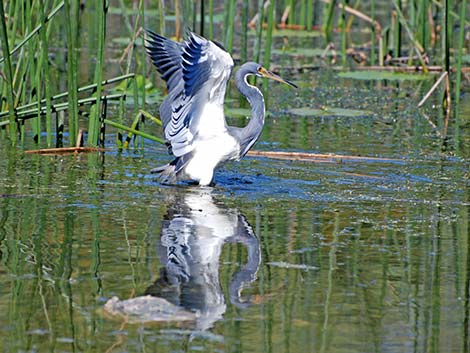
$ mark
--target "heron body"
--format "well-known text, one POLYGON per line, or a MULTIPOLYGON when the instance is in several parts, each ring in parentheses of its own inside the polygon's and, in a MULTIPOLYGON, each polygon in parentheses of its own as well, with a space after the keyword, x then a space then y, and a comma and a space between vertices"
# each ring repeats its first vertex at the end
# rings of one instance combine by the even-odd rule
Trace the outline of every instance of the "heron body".
POLYGON ((234 65, 232 58, 221 46, 194 33, 189 33, 188 40, 178 43, 148 30, 145 36, 145 46, 148 53, 161 76, 167 83, 168 95, 159 108, 166 142, 175 159, 168 164, 152 170, 151 172, 160 173, 164 181, 172 183, 180 179, 191 179, 202 185, 208 185, 212 182, 215 168, 226 161, 241 159, 258 139, 264 126, 265 108, 263 95, 257 87, 249 84, 247 80, 249 75, 269 78, 295 86, 291 83, 270 72, 257 63, 248 62, 241 66, 235 77, 237 87, 250 103, 252 110, 251 120, 244 128, 231 127, 226 124, 224 113, 224 100, 226 88, 234 65))

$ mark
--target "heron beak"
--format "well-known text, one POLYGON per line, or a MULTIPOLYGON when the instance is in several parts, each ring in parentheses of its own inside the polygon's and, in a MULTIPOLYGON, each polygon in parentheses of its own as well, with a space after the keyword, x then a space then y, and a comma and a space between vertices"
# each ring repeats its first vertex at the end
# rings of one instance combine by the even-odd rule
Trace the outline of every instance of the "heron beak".
POLYGON ((261 67, 258 71, 263 77, 272 79, 276 81, 284 83, 292 87, 297 88, 298 88, 295 84, 289 81, 284 79, 277 75, 271 72, 263 67, 261 67))

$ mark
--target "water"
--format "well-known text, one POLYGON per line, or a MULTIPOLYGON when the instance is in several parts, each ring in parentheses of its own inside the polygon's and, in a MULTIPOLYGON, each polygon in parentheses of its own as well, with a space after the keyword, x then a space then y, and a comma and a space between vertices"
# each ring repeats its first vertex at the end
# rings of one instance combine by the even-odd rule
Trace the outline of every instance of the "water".
MULTIPOLYGON (((7 352, 293 352, 468 352, 470 343, 470 248, 468 243, 470 206, 469 178, 470 142, 468 91, 463 93, 459 128, 451 121, 447 140, 442 140, 421 112, 426 112, 441 132, 444 122, 436 95, 420 111, 415 107, 434 80, 419 81, 357 80, 342 78, 332 69, 302 73, 281 72, 288 79, 293 78, 300 87, 296 92, 278 84, 270 84, 267 99, 270 116, 256 149, 337 154, 378 157, 374 160, 348 159, 319 163, 247 157, 239 163, 228 164, 217 172, 215 188, 160 185, 148 172, 169 159, 163 146, 146 142, 144 148, 117 153, 114 143, 115 135, 108 130, 106 153, 56 156, 28 155, 0 144, 0 348, 7 352), (141 324, 137 315, 128 319, 105 312, 106 301, 115 296, 122 300, 141 297, 149 294, 163 298, 185 310, 179 320, 141 324), (322 116, 308 113, 309 109, 323 109, 322 116), (307 112, 300 116, 290 109, 300 108, 307 112), (339 108, 347 110, 341 114, 327 112, 339 108), (352 109, 363 113, 352 116, 346 112, 352 109)), ((239 107, 237 92, 231 86, 229 106, 239 107)), ((294 59, 280 55, 275 63, 288 66, 294 59)), ((146 132, 159 134, 159 128, 147 123, 146 132)), ((247 121, 231 117, 230 124, 243 125, 247 121)), ((27 140, 25 149, 36 148, 27 140)), ((119 70, 115 64, 107 66, 109 70, 119 70)), ((133 118, 130 110, 127 125, 133 118)))
POLYGON ((298 82, 315 82, 314 90, 307 85, 296 92, 271 84, 269 106, 272 114, 257 148, 386 157, 392 160, 346 160, 330 163, 313 163, 247 157, 239 163, 228 164, 216 173, 216 188, 162 186, 149 175, 149 169, 167 160, 163 147, 146 142, 145 149, 116 152, 113 148, 103 154, 56 156, 27 155, 2 145, 0 167, 0 214, 1 288, 0 332, 2 351, 176 352, 185 351, 224 352, 465 352, 469 351, 470 256, 468 242, 470 209, 468 140, 468 131, 464 127, 459 151, 451 138, 447 148, 413 106, 417 99, 410 94, 419 84, 397 83, 390 94, 389 84, 344 80, 327 71, 298 76, 298 82), (147 294, 157 295, 196 315, 198 319, 145 324, 106 314, 102 308, 113 295, 123 300, 147 294), (300 117, 289 114, 288 107, 302 107, 309 96, 309 105, 362 109, 372 113, 361 117, 300 117))

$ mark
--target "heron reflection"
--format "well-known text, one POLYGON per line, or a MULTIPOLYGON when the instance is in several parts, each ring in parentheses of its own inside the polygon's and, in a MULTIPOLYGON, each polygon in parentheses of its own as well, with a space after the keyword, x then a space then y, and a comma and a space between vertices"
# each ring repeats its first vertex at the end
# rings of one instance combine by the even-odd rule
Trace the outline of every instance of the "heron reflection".
POLYGON ((185 191, 174 195, 162 225, 158 248, 158 256, 163 266, 160 270, 159 277, 154 284, 147 288, 145 294, 163 298, 177 306, 197 313, 195 327, 201 330, 210 328, 217 320, 221 319, 226 309, 226 303, 219 279, 219 264, 223 245, 227 243, 240 243, 246 246, 248 255, 246 264, 232 278, 228 289, 231 303, 242 307, 249 303, 248 299, 243 298, 242 293, 244 286, 255 280, 260 262, 260 242, 245 218, 236 208, 228 208, 214 199, 210 189, 194 189, 189 192, 185 191))

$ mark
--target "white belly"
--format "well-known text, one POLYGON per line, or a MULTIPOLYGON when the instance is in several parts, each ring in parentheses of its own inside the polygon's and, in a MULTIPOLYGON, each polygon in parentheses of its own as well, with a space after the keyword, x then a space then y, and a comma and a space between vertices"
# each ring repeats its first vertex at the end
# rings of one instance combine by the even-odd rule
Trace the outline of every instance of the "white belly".
POLYGON ((196 146, 193 151, 193 157, 186 167, 185 172, 186 175, 193 180, 198 181, 200 185, 209 185, 213 178, 214 169, 221 163, 238 157, 239 151, 239 145, 233 137, 226 132, 223 134, 215 136, 214 137, 195 141, 192 143, 196 146))

